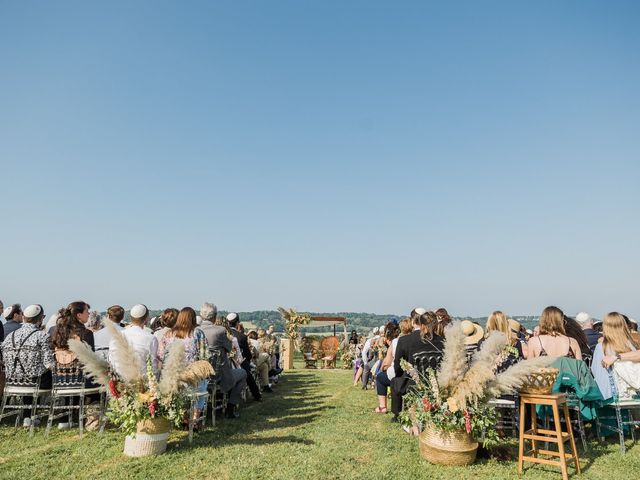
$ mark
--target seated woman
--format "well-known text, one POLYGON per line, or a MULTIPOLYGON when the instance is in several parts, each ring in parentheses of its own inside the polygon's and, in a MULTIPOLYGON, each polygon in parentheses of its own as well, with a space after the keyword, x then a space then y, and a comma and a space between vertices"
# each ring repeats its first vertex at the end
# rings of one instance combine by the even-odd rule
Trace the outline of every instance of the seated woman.
POLYGON ((620 400, 629 399, 637 395, 640 379, 640 346, 634 341, 623 316, 615 311, 606 315, 603 321, 603 340, 595 347, 591 370, 605 401, 611 398, 617 393, 620 400))
POLYGON ((52 334, 52 343, 56 362, 60 364, 69 364, 75 360, 76 356, 68 349, 68 339, 78 339, 88 344, 91 349, 95 350, 93 332, 85 328, 90 316, 90 305, 82 301, 71 302, 66 308, 59 310, 59 318, 56 326, 52 334))
MULTIPOLYGON (((196 312, 190 307, 185 307, 179 313, 174 326, 171 330, 166 333, 159 343, 157 354, 159 368, 166 358, 170 350, 171 345, 175 342, 182 342, 184 347, 186 365, 190 364, 200 360, 208 360, 209 356, 207 340, 203 331, 196 327, 196 312)), ((205 406, 206 398, 204 397, 198 399, 194 413, 194 418, 198 418, 205 406)), ((196 393, 205 393, 207 389, 208 380, 204 379, 196 388, 196 393)))
POLYGON ((558 308, 554 306, 549 306, 543 310, 539 322, 539 335, 531 339, 528 345, 528 356, 532 358, 541 356, 562 357, 574 358, 580 360, 582 359, 580 346, 576 340, 567 336, 565 332, 564 323, 564 313, 558 308))
POLYGON ((497 331, 505 335, 507 342, 503 351, 498 357, 496 373, 500 373, 504 371, 514 364, 523 359, 523 351, 521 343, 513 331, 509 323, 507 316, 501 311, 494 311, 487 319, 485 338, 489 337, 497 331))
POLYGON ((376 387, 378 398, 378 407, 373 411, 376 413, 387 413, 387 390, 391 385, 391 381, 395 376, 394 361, 395 353, 399 337, 411 333, 412 329, 411 324, 409 319, 405 319, 400 322, 399 327, 391 329, 387 329, 387 333, 388 337, 391 341, 384 360, 383 361, 381 370, 376 377, 376 387))

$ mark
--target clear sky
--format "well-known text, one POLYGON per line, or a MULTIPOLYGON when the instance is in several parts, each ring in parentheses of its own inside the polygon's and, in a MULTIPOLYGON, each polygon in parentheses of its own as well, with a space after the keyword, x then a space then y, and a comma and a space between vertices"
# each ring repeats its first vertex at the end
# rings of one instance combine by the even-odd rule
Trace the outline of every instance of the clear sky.
POLYGON ((379 1, 32 2, 0 0, 0 269, 0 298, 6 303, 43 303, 48 311, 80 298, 99 308, 143 302, 155 308, 216 302, 222 309, 247 310, 294 306, 302 310, 404 313, 417 305, 448 308, 455 315, 485 315, 499 308, 511 314, 536 314, 551 303, 571 314, 583 309, 597 316, 614 309, 640 317, 640 3, 633 1, 487 1, 399 2, 379 1))

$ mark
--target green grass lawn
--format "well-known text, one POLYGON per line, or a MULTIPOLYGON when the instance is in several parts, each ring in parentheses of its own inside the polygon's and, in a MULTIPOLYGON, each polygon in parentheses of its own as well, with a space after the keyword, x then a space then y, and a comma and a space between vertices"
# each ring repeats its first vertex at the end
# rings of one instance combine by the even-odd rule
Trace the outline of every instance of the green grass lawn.
MULTIPOLYGON (((47 440, 40 428, 31 440, 25 431, 6 425, 0 426, 0 478, 110 478, 115 479, 148 478, 293 479, 441 479, 499 479, 518 478, 515 461, 503 462, 480 460, 471 467, 437 467, 420 459, 417 441, 389 422, 391 415, 375 415, 371 413, 376 404, 375 393, 351 386, 351 372, 342 370, 297 370, 286 372, 273 395, 266 394, 262 405, 251 401, 242 407, 240 420, 220 420, 216 426, 196 435, 193 445, 189 446, 184 432, 173 432, 166 454, 153 458, 131 459, 122 454, 124 438, 120 431, 110 430, 101 435, 89 433, 80 441, 76 431, 53 432, 47 440)), ((580 451, 584 475, 573 478, 618 479, 637 477, 640 472, 640 446, 631 446, 624 456, 619 453, 616 441, 603 446, 592 441, 588 455, 580 451)), ((533 479, 560 478, 559 470, 542 466, 530 466, 523 477, 533 479)))

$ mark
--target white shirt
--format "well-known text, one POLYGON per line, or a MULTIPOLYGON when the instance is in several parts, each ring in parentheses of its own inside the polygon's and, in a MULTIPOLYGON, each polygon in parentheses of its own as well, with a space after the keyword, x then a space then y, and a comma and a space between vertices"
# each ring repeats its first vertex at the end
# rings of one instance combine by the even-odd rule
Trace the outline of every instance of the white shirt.
MULTIPOLYGON (((108 351, 110 345, 111 337, 111 330, 104 326, 103 328, 94 333, 94 344, 96 352, 103 351, 108 351)), ((116 329, 120 331, 124 328, 118 324, 120 323, 113 322, 116 329)), ((108 359, 108 353, 103 357, 108 359)), ((112 321, 107 319, 106 321, 112 321)))
POLYGON ((395 371, 394 367, 395 353, 398 341, 398 337, 393 339, 391 344, 392 358, 391 364, 386 370, 389 380, 395 378, 395 371))
MULTIPOLYGON (((148 331, 136 325, 132 325, 121 330, 122 334, 128 342, 133 348, 140 360, 140 365, 143 372, 146 372, 147 358, 150 354, 154 371, 157 371, 157 358, 158 342, 155 336, 148 331)), ((109 358, 113 363, 113 354, 117 349, 116 344, 112 338, 109 345, 109 358)))

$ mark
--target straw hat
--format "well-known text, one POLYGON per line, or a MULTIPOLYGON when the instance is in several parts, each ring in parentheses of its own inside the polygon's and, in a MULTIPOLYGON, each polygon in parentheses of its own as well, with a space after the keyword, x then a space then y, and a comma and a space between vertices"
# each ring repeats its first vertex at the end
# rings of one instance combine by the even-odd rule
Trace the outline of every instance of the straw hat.
POLYGON ((510 328, 513 332, 517 333, 519 332, 521 328, 521 324, 517 321, 513 319, 509 318, 508 321, 510 328))
POLYGON ((483 328, 479 325, 472 322, 468 320, 463 320, 460 324, 462 331, 465 336, 465 340, 464 341, 465 345, 470 345, 477 344, 483 337, 484 333, 483 328))

